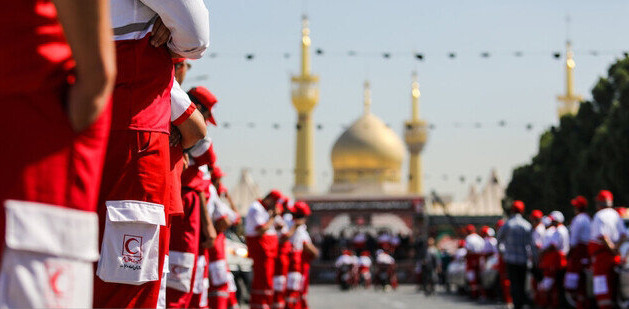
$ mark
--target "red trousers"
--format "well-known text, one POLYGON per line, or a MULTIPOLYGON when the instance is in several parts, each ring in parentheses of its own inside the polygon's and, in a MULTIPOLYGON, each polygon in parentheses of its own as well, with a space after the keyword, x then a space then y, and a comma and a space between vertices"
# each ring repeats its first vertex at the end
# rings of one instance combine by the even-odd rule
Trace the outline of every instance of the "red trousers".
POLYGON ((499 271, 499 277, 501 289, 502 289, 503 299, 506 304, 513 304, 513 300, 511 296, 510 287, 511 289, 511 283, 508 277, 506 268, 506 264, 503 259, 502 255, 499 255, 499 263, 498 267, 499 271))
POLYGON ((587 294, 587 287, 585 271, 589 266, 590 262, 590 257, 588 251, 588 246, 585 244, 579 244, 576 246, 572 247, 568 256, 567 261, 566 275, 565 276, 564 284, 566 292, 572 294, 574 300, 575 300, 577 309, 585 309, 590 307, 587 294))
POLYGON ((286 286, 286 282, 289 268, 289 253, 291 249, 291 245, 289 241, 283 241, 285 242, 280 242, 279 247, 278 254, 275 260, 274 281, 273 288, 274 292, 273 301, 273 308, 283 309, 285 306, 286 286))
MULTIPOLYGON (((195 284, 201 284, 205 280, 209 280, 209 269, 208 265, 207 260, 209 260, 209 253, 207 249, 199 249, 202 251, 206 261, 203 271, 201 272, 197 269, 195 264, 195 277, 192 283, 193 289, 194 289, 195 284), (196 276, 198 270, 202 275, 200 278, 196 276), (197 282, 199 279, 201 282, 197 282)), ((206 292, 201 291, 201 293, 193 293, 191 297, 189 308, 208 308, 207 302, 208 304, 207 295, 207 289, 203 288, 206 292)), ((201 255, 201 251, 199 254, 201 255)))
MULTIPOLYGON (((229 292, 228 291, 228 285, 227 281, 221 284, 216 285, 211 279, 208 294, 209 307, 213 309, 227 309, 228 305, 229 292)), ((225 233, 218 233, 218 234, 213 247, 209 251, 209 255, 208 264, 218 262, 220 261, 221 265, 225 265, 226 270, 228 267, 225 258, 225 233)), ((210 267, 209 272, 210 278, 215 277, 214 271, 223 271, 218 269, 210 267)), ((227 274, 225 273, 225 278, 227 278, 227 274)))
MULTIPOLYGON (((168 209, 169 196, 169 144, 168 135, 164 133, 135 131, 111 131, 105 162, 98 213, 100 217, 100 238, 102 242, 105 223, 106 211, 105 202, 115 200, 131 200, 144 201, 164 205, 164 210, 168 209)), ((96 275, 94 285, 94 307, 101 308, 105 307, 118 308, 154 308, 157 303, 161 280, 152 281, 137 285, 103 282, 96 275)), ((168 248, 169 240, 166 226, 161 226, 159 238, 159 260, 158 267, 160 275, 163 268, 164 258, 168 248)))
MULTIPOLYGON (((111 105, 108 106, 94 124, 80 133, 76 133, 72 130, 66 112, 66 88, 52 88, 26 94, 0 94, 0 105, 5 116, 1 123, 0 144, 5 147, 0 153, 0 205, 4 208, 4 201, 10 199, 32 201, 92 212, 96 211, 99 190, 111 115, 111 105)), ((0 261, 5 239, 5 211, 0 210, 0 261)), ((12 83, 6 80, 1 83, 12 83)))
POLYGON ((229 292, 228 305, 227 309, 239 309, 239 306, 236 294, 236 292, 229 292))
POLYGON ((275 258, 277 253, 277 235, 264 235, 257 237, 247 237, 247 245, 253 261, 253 278, 250 305, 251 309, 270 309, 273 302, 273 278, 275 262, 275 258))
POLYGON ((614 254, 601 244, 590 242, 589 247, 589 252, 592 258, 593 284, 594 295, 599 309, 613 308, 614 301, 616 296, 617 280, 617 276, 614 269, 617 263, 617 256, 614 254))
POLYGON ((541 307, 559 308, 559 296, 560 285, 564 283, 559 280, 559 273, 565 269, 566 263, 565 255, 560 251, 556 249, 550 249, 540 256, 539 266, 543 273, 544 279, 540 282, 538 282, 538 292, 536 295, 536 303, 541 307))
MULTIPOLYGON (((309 306, 307 300, 307 295, 309 290, 310 274, 310 263, 305 261, 302 265, 303 285, 301 296, 301 309, 309 309, 309 306)), ((395 283, 391 283, 396 285, 397 287, 397 282, 395 283)))
MULTIPOLYGON (((201 201, 199 196, 196 191, 190 190, 183 190, 182 198, 184 213, 182 216, 174 216, 172 220, 171 229, 171 234, 170 249, 175 251, 186 252, 194 253, 194 264, 192 270, 192 274, 191 285, 194 281, 196 272, 200 232, 200 205, 201 201)), ((191 287, 189 292, 185 292, 168 287, 167 290, 167 308, 187 308, 190 304, 192 298, 193 292, 191 287)))
POLYGON ((469 285, 470 291, 470 296, 473 298, 478 298, 480 291, 479 279, 480 269, 480 259, 481 255, 478 254, 468 253, 466 257, 466 278, 469 285))

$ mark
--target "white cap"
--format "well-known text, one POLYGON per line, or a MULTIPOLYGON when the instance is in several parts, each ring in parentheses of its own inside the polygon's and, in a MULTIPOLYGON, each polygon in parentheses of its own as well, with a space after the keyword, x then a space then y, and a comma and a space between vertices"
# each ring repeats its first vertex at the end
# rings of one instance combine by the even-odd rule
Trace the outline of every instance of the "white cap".
POLYGON ((491 237, 494 237, 495 236, 495 232, 493 228, 489 228, 487 231, 487 235, 491 237))
POLYGON ((542 219, 542 223, 543 223, 545 227, 549 227, 550 226, 552 222, 551 218, 548 217, 550 216, 544 216, 542 219))
POLYGON ((558 211, 552 211, 549 215, 552 220, 557 222, 559 223, 563 223, 564 221, 564 217, 562 213, 558 211))

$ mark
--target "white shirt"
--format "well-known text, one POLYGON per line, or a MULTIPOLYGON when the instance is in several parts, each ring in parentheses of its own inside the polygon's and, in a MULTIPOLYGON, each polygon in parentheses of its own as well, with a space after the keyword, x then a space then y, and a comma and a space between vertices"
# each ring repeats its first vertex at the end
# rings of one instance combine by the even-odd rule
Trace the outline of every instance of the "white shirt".
POLYGON ((200 59, 209 45, 209 13, 202 0, 110 0, 111 9, 112 25, 114 29, 114 40, 138 40, 143 38, 152 31, 153 25, 158 16, 161 17, 163 23, 171 31, 171 38, 166 45, 173 52, 185 58, 200 59))
POLYGON ((489 237, 489 236, 484 238, 484 246, 482 252, 484 254, 492 254, 497 253, 497 239, 494 237, 489 237))
POLYGON ((552 237, 554 234, 556 230, 556 227, 552 226, 551 226, 547 228, 546 227, 542 240, 542 244, 541 249, 545 249, 549 247, 549 246, 553 244, 552 241, 552 237))
MULTIPOLYGON (((246 217, 245 230, 245 236, 261 236, 257 230, 258 227, 267 223, 270 218, 269 214, 263 206, 259 201, 254 201, 250 206, 246 217)), ((269 228, 263 233, 268 235, 272 235, 276 233, 274 228, 269 228)))
POLYGON ((464 248, 457 248, 457 250, 455 252, 455 259, 460 260, 465 258, 467 254, 467 250, 464 248))
POLYGON ((481 236, 475 233, 471 233, 473 234, 468 235, 465 240, 465 247, 468 253, 479 254, 483 252, 483 249, 485 245, 485 242, 481 236))
POLYGON ((335 263, 335 267, 339 268, 340 267, 344 265, 351 265, 353 264, 353 260, 351 256, 347 255, 342 255, 338 257, 335 263))
POLYGON ((297 227, 295 231, 289 240, 291 243, 292 247, 292 251, 296 252, 303 251, 304 244, 307 243, 312 243, 312 241, 308 232, 307 233, 307 229, 306 225, 302 225, 298 227, 297 227))
POLYGON ((208 207, 208 213, 211 219, 215 222, 219 220, 224 217, 228 217, 229 213, 228 211, 229 207, 224 203, 220 199, 214 185, 210 184, 209 189, 210 192, 207 203, 208 207), (210 213, 210 208, 212 210, 210 213))
POLYGON ((545 233, 546 228, 545 228, 544 224, 540 223, 533 229, 532 234, 532 239, 535 245, 539 248, 541 248, 543 244, 543 240, 545 233))
POLYGON ((370 257, 368 256, 360 256, 359 259, 359 265, 363 267, 371 267, 372 263, 372 261, 370 257))
POLYGON ((580 213, 573 218, 570 227, 570 246, 574 247, 579 244, 587 244, 590 240, 591 218, 585 213, 580 213))
POLYGON ((174 122, 184 115, 191 108, 195 108, 195 107, 186 92, 184 91, 176 80, 173 80, 173 85, 171 89, 171 122, 174 122))
POLYGON ((594 241, 599 242, 602 235, 609 237, 610 240, 615 243, 619 241, 622 235, 627 235, 627 231, 623 221, 620 217, 615 209, 609 207, 600 210, 596 213, 591 223, 591 240, 594 241))
POLYGON ((567 254, 570 248, 569 239, 569 233, 567 227, 562 224, 555 228, 554 233, 550 237, 550 243, 557 249, 561 251, 565 254, 567 254))
POLYGON ((376 257, 376 263, 378 264, 382 264, 391 265, 395 263, 395 259, 387 253, 381 252, 376 257))

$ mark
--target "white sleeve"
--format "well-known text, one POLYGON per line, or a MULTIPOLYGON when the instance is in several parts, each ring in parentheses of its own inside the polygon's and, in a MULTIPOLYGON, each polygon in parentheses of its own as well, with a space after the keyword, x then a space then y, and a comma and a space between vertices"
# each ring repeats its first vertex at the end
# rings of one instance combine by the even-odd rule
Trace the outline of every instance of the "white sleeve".
POLYGON ((164 24, 171 31, 171 38, 167 45, 171 51, 183 57, 193 59, 200 59, 209 45, 209 13, 202 0, 139 0, 143 3, 157 13, 161 18, 164 24))
POLYGON ((189 117, 195 109, 195 105, 194 105, 185 91, 184 91, 176 80, 174 80, 173 85, 171 89, 171 121, 175 126, 179 125, 189 117))
POLYGON ((617 228, 619 233, 618 236, 620 237, 627 236, 627 229, 622 218, 619 218, 618 222, 617 223, 617 228))

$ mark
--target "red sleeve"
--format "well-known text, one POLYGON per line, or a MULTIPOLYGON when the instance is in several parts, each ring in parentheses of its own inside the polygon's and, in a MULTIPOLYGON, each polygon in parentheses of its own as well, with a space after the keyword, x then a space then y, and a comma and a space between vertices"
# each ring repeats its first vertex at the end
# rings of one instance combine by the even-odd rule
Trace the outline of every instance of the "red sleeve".
POLYGON ((180 125, 189 118, 196 109, 195 105, 191 103, 187 110, 171 123, 174 124, 172 125, 179 126, 180 125))

